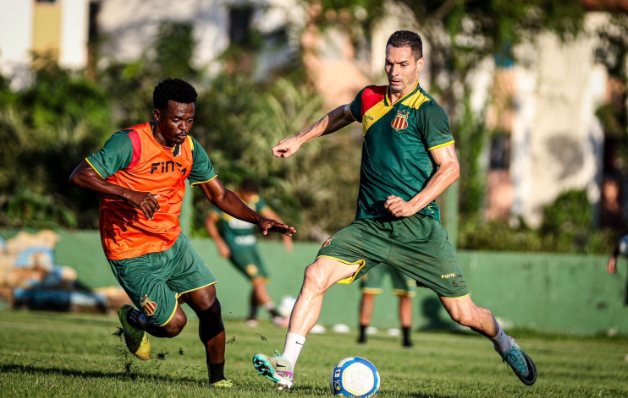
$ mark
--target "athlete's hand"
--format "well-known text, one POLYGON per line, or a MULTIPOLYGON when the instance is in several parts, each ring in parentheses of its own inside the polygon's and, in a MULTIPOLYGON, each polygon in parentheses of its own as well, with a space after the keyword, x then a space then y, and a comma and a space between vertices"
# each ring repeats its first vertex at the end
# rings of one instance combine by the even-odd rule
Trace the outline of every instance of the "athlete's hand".
POLYGON ((287 138, 279 141, 277 145, 272 148, 273 156, 281 158, 287 158, 291 156, 298 151, 302 144, 298 136, 292 136, 294 137, 287 138))
POLYGON ((139 209, 143 212, 147 219, 152 220, 155 212, 161 209, 157 199, 159 195, 154 196, 150 193, 146 192, 133 191, 129 191, 125 197, 126 201, 132 206, 139 209))
POLYGON ((616 270, 616 257, 614 256, 612 256, 609 260, 607 264, 606 269, 609 274, 615 274, 616 270))
POLYGON ((407 202, 400 198, 392 195, 387 198, 384 206, 391 214, 397 217, 408 217, 413 215, 417 213, 418 209, 415 209, 411 203, 407 202))
POLYGON ((263 235, 267 235, 269 231, 270 232, 276 232, 281 233, 287 236, 292 236, 293 233, 296 233, 296 229, 290 226, 283 224, 271 219, 263 218, 265 217, 260 217, 258 224, 259 227, 262 231, 263 235))
POLYGON ((228 246, 223 242, 219 243, 217 241, 217 246, 219 253, 220 256, 224 258, 228 258, 231 257, 231 252, 228 246))

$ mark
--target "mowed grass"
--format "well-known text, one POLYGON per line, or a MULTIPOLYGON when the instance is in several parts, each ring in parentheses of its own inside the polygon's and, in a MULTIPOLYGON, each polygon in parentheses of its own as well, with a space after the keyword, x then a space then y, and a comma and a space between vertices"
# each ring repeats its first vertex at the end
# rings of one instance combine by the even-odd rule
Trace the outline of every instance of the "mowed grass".
POLYGON ((256 374, 251 363, 252 354, 282 349, 285 332, 266 323, 252 329, 238 321, 226 321, 227 339, 233 341, 227 345, 226 375, 236 384, 230 391, 208 388, 203 349, 197 339, 197 322, 190 322, 184 332, 174 340, 152 338, 153 359, 143 362, 126 355, 124 343, 113 334, 119 325, 115 317, 93 316, 55 313, 1 311, 0 316, 0 397, 97 396, 124 397, 152 396, 201 397, 274 397, 278 394, 299 397, 331 396, 328 378, 333 367, 340 359, 350 356, 362 356, 372 361, 379 369, 382 380, 380 397, 628 397, 628 364, 623 360, 628 351, 628 338, 560 338, 529 335, 518 336, 518 341, 536 362, 539 372, 538 382, 532 387, 525 387, 502 362, 485 339, 473 335, 441 333, 415 333, 413 337, 416 346, 408 350, 400 347, 399 338, 377 335, 371 336, 368 346, 357 346, 354 333, 345 335, 332 333, 309 336, 296 371, 295 386, 291 392, 277 392, 272 383, 256 374))

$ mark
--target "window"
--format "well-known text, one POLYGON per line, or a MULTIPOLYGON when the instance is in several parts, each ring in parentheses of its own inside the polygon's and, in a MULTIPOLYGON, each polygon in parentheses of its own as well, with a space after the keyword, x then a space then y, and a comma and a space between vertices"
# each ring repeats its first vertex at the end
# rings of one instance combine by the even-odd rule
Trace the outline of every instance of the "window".
POLYGON ((495 170, 501 170, 508 169, 510 165, 510 135, 507 133, 497 133, 493 135, 491 140, 490 151, 490 169, 495 170))
POLYGON ((249 6, 231 7, 229 14, 229 37, 231 44, 233 44, 244 47, 248 45, 250 41, 251 30, 250 28, 253 12, 253 8, 249 6))

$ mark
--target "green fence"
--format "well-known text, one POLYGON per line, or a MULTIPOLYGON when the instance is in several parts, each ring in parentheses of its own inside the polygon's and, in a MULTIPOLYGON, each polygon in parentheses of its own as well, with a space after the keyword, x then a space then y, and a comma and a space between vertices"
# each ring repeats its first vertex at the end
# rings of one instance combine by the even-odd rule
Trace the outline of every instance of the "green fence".
MULTIPOLYGON (((626 297, 627 263, 625 259, 620 260, 617 275, 609 275, 604 271, 607 256, 589 256, 529 253, 459 252, 459 258, 473 298, 477 304, 491 309, 495 315, 513 326, 536 329, 540 331, 579 334, 605 333, 612 329, 621 334, 628 334, 628 309, 625 305, 626 297)), ((57 263, 77 268, 80 282, 87 286, 98 287, 117 284, 102 253, 98 231, 58 231, 62 237, 56 248, 57 263)), ((296 243, 293 253, 287 254, 279 241, 260 242, 261 255, 271 273, 269 291, 276 302, 286 295, 297 296, 305 267, 314 259, 320 245, 309 243, 296 243)), ((207 239, 192 239, 192 244, 218 279, 218 294, 226 317, 245 317, 250 287, 248 282, 230 266, 227 260, 220 258, 212 241, 207 239)), ((336 285, 327 293, 320 321, 323 325, 346 324, 354 328, 358 323, 359 286, 354 285, 336 285)), ((414 311, 414 323, 417 328, 449 328, 452 324, 434 293, 426 289, 418 289, 414 311)), ((398 327, 397 300, 391 293, 390 284, 387 280, 386 292, 376 299, 375 310, 372 325, 379 327, 398 327)))

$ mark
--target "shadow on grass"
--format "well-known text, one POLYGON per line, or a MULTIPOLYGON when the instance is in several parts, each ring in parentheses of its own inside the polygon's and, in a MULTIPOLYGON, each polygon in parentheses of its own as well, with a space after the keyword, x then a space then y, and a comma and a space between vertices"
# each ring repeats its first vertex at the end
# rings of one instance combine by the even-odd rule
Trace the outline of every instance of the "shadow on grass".
MULTIPOLYGON (((442 395, 431 393, 427 393, 415 392, 409 393, 406 391, 401 392, 401 391, 392 390, 387 388, 383 390, 387 395, 398 396, 402 396, 412 398, 457 398, 456 396, 448 395, 442 395)), ((330 390, 328 388, 324 388, 309 386, 296 386, 292 389, 294 393, 298 392, 300 394, 307 394, 319 396, 326 396, 330 394, 330 390)))
POLYGON ((208 382, 186 377, 178 377, 149 374, 144 374, 133 372, 113 372, 91 371, 84 371, 73 369, 64 369, 56 367, 39 367, 36 363, 29 365, 19 365, 15 364, 9 365, 0 364, 0 373, 40 374, 41 375, 59 375, 69 377, 96 378, 97 379, 123 379, 134 380, 138 378, 142 378, 142 380, 167 382, 196 384, 200 387, 207 387, 208 382))

